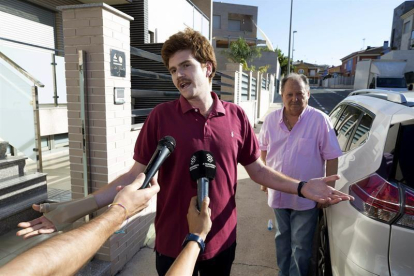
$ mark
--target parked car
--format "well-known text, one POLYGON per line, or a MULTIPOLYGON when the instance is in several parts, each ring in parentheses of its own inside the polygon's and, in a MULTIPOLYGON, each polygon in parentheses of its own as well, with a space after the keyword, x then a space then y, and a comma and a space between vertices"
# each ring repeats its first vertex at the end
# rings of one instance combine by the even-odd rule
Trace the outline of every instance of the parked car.
POLYGON ((322 213, 318 229, 317 267, 318 275, 414 275, 414 92, 399 92, 366 89, 353 92, 333 109, 330 115, 343 155, 339 158, 338 173, 342 178, 335 183, 337 189, 355 196, 355 201, 340 203, 325 209, 322 213))

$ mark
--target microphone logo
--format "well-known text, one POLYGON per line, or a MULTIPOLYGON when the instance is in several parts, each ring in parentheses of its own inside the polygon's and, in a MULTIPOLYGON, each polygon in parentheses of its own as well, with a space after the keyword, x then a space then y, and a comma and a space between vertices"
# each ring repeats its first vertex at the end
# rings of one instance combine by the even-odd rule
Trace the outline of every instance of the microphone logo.
POLYGON ((212 163, 214 159, 213 159, 212 155, 208 153, 207 156, 207 161, 210 163, 212 163))
POLYGON ((191 158, 191 166, 195 164, 196 161, 196 157, 193 155, 191 158))

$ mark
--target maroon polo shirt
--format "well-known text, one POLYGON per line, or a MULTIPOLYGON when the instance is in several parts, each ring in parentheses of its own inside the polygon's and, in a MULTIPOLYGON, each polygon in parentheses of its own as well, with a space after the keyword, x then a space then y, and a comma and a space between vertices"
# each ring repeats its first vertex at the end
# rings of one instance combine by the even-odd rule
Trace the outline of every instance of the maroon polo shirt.
POLYGON ((142 164, 148 164, 161 138, 168 135, 174 137, 176 141, 176 148, 161 167, 158 176, 158 182, 160 186, 160 192, 158 193, 155 223, 156 234, 155 249, 162 254, 176 259, 182 248, 182 242, 189 231, 186 217, 191 197, 197 195, 197 184, 190 179, 189 167, 192 154, 200 150, 206 150, 212 152, 217 166, 215 179, 210 182, 209 192, 212 223, 212 228, 206 239, 206 250, 200 257, 201 260, 212 258, 233 244, 236 239, 237 214, 236 209, 235 196, 237 185, 237 162, 245 166, 257 160, 260 155, 259 146, 254 132, 243 110, 237 105, 219 100, 213 91, 211 94, 214 100, 212 111, 207 119, 182 96, 177 100, 158 105, 149 115, 140 133, 135 146, 134 160, 142 164))

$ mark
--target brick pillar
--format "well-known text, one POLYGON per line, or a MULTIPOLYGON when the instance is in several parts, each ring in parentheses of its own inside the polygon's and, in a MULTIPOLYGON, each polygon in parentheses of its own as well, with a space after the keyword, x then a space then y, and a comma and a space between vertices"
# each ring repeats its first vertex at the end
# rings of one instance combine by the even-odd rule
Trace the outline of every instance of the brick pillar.
MULTIPOLYGON (((130 168, 134 162, 132 158, 134 146, 138 132, 131 132, 131 85, 130 52, 130 22, 133 18, 104 3, 89 4, 58 7, 62 10, 64 41, 69 131, 69 148, 72 195, 73 199, 84 197, 81 118, 79 66, 78 50, 86 51, 86 85, 85 92, 88 102, 86 116, 89 152, 90 176, 89 181, 94 191, 106 185, 130 168), (113 50, 125 53, 125 76, 112 76, 110 65, 113 50), (124 89, 125 104, 114 104, 114 87, 124 89)), ((130 219, 125 234, 114 235, 105 243, 96 256, 100 260, 112 262, 111 273, 113 275, 122 268, 129 259, 139 250, 147 236, 148 231, 155 215, 155 200, 145 211, 130 219)))

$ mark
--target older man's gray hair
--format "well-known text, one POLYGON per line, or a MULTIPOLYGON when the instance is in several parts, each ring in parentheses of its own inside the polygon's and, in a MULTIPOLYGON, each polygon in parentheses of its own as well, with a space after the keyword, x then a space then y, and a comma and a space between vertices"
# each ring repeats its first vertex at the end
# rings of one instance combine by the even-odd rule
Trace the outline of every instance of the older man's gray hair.
POLYGON ((308 92, 310 90, 309 81, 307 77, 305 75, 301 74, 294 73, 290 73, 282 79, 281 86, 281 92, 283 93, 285 85, 286 84, 288 80, 294 80, 301 81, 305 84, 305 88, 308 92))

